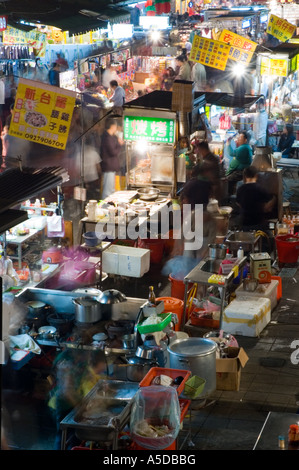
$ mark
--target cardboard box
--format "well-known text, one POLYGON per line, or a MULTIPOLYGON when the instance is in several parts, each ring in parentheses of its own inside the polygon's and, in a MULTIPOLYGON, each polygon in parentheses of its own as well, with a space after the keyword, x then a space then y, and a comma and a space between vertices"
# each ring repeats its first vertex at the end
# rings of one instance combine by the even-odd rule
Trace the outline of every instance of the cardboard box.
POLYGON ((237 391, 240 389, 241 371, 245 366, 249 359, 246 353, 243 348, 229 347, 225 349, 229 357, 221 359, 216 359, 216 390, 232 390, 237 391))
POLYGON ((252 337, 257 337, 270 321, 271 319, 271 303, 270 299, 266 298, 243 296, 245 297, 238 297, 229 304, 225 309, 223 315, 222 327, 223 331, 231 334, 252 337))
POLYGON ((130 247, 118 245, 111 245, 102 255, 103 271, 109 274, 114 274, 131 277, 142 277, 150 268, 150 250, 147 249, 130 247))

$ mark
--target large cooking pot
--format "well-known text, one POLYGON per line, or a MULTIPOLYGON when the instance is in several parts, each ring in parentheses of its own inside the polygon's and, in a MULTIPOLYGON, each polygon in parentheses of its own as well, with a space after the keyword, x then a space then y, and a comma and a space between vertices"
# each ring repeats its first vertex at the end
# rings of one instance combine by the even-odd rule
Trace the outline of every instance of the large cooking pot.
POLYGON ((218 244, 214 243, 216 244, 209 244, 209 257, 213 259, 224 259, 226 255, 227 247, 225 244, 218 244))
POLYGON ((170 368, 176 369, 191 370, 192 375, 196 375, 206 380, 206 384, 202 394, 197 397, 197 399, 202 399, 207 397, 216 390, 216 350, 217 346, 214 341, 207 339, 191 337, 183 340, 179 339, 170 344, 168 348, 170 363, 170 368))
POLYGON ((99 302, 97 297, 79 297, 72 300, 75 306, 75 318, 76 322, 81 323, 96 323, 102 319, 101 305, 99 302))
POLYGON ((108 320, 112 318, 116 320, 118 319, 118 315, 123 312, 123 303, 127 301, 126 296, 119 291, 115 289, 109 289, 104 291, 98 296, 98 300, 102 307, 102 313, 104 318, 108 320))

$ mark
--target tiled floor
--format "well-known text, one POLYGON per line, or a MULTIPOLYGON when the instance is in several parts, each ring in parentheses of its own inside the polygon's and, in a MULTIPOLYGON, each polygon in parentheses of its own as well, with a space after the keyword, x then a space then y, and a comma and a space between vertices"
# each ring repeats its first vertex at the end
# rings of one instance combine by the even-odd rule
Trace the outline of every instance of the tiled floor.
MULTIPOLYGON (((198 450, 252 450, 269 411, 290 412, 297 412, 299 399, 299 366, 291 362, 292 349, 291 344, 293 340, 299 340, 299 291, 296 284, 299 278, 297 272, 294 278, 283 278, 283 297, 272 314, 272 320, 262 332, 259 338, 236 337, 239 345, 243 347, 250 358, 241 374, 240 391, 217 391, 200 407, 193 402, 191 416, 192 430, 191 434, 192 446, 188 446, 190 440, 186 441, 183 449, 198 450)), ((7 404, 11 427, 6 431, 13 449, 52 450, 55 434, 54 423, 42 395, 38 395, 36 391, 25 394, 9 394, 7 404)), ((127 295, 136 296, 136 290, 140 297, 146 296, 150 280, 145 277, 142 283, 131 284, 132 293, 127 292, 127 295)), ((169 295, 169 282, 165 279, 153 276, 156 293, 162 296, 169 295)), ((185 420, 181 437, 184 437, 188 428, 188 420, 185 420)), ((38 379, 43 383, 44 377, 38 379)))

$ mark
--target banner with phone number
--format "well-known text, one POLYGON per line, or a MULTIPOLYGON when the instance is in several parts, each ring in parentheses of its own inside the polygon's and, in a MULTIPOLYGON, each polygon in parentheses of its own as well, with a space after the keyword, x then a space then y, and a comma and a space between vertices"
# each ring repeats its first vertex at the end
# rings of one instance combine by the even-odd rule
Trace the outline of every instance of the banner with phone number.
POLYGON ((227 61, 229 57, 230 46, 222 42, 205 38, 195 35, 193 40, 192 47, 190 53, 189 59, 192 61, 198 62, 206 66, 212 67, 221 70, 225 70, 227 61))
POLYGON ((76 93, 72 91, 34 81, 21 78, 19 81, 12 117, 9 129, 9 135, 52 147, 62 150, 64 150, 66 146, 76 98, 76 93))

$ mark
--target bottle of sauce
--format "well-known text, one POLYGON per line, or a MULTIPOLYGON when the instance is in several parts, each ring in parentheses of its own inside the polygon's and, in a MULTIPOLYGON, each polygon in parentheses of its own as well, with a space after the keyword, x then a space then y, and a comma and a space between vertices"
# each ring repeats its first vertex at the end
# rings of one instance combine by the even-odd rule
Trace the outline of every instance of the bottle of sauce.
POLYGON ((291 449, 295 449, 299 447, 299 427, 297 424, 293 424, 289 426, 288 437, 288 448, 291 449))
MULTIPOLYGON (((41 207, 47 207, 45 200, 45 199, 43 196, 41 199, 41 207)), ((47 215, 47 212, 46 211, 42 211, 42 215, 47 215)))
POLYGON ((155 295, 153 286, 150 286, 149 288, 149 292, 148 301, 151 306, 155 306, 156 304, 156 297, 155 295))

